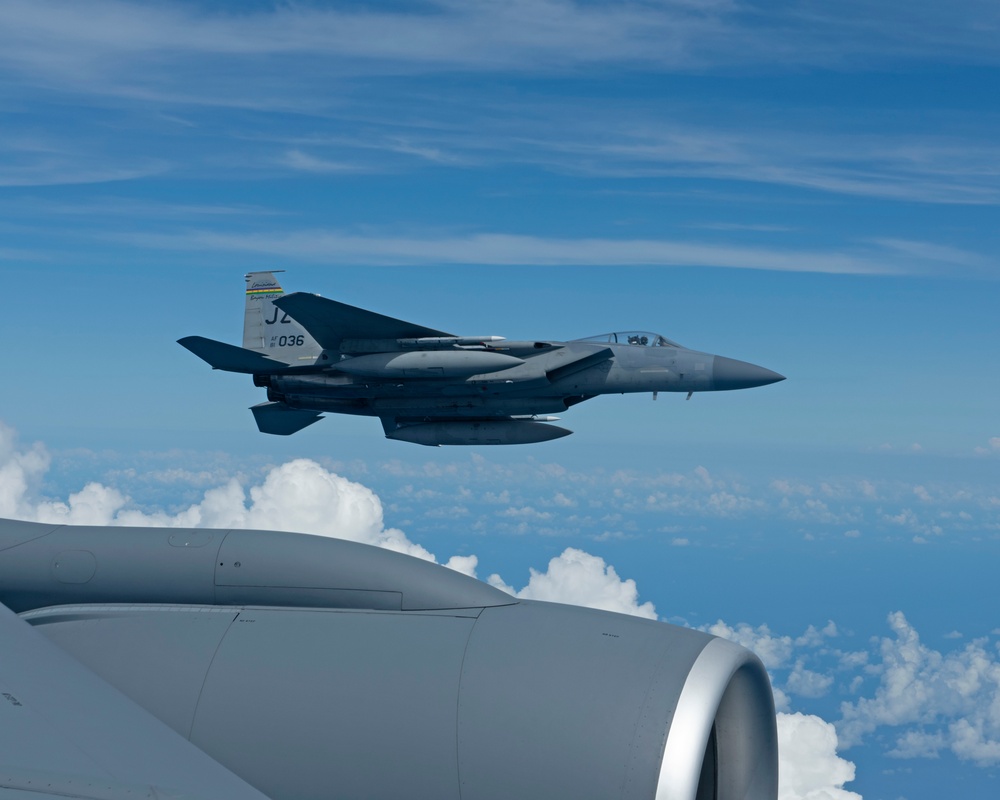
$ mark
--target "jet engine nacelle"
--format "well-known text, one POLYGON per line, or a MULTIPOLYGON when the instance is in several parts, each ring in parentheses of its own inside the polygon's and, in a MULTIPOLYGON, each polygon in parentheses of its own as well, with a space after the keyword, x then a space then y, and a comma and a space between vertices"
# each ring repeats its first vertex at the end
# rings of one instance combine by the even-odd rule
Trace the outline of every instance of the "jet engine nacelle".
POLYGON ((32 605, 57 595, 61 604, 22 612, 34 628, 223 765, 274 800, 342 797, 489 800, 554 797, 695 800, 774 800, 777 795, 777 752, 773 700, 764 667, 747 649, 708 634, 635 617, 563 605, 518 600, 448 569, 379 549, 324 538, 266 532, 81 528, 0 523, 0 602, 32 605), (220 588, 239 591, 240 604, 175 602, 180 591, 200 598, 220 588), (377 611, 363 603, 382 590, 401 597, 377 611), (135 537, 135 548, 116 561, 122 535, 135 537), (32 596, 23 570, 44 586, 32 596), (156 549, 164 557, 156 564, 144 563, 156 549), (7 597, 7 577, 21 588, 7 597), (145 583, 147 598, 140 604, 135 595, 145 583))

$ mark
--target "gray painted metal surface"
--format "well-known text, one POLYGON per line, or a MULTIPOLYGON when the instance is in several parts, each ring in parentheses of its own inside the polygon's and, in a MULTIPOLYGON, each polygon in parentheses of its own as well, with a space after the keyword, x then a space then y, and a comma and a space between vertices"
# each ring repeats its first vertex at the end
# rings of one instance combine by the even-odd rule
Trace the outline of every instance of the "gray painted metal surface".
POLYGON ((499 336, 456 336, 306 293, 285 294, 272 272, 248 273, 243 348, 192 335, 178 342, 216 369, 253 375, 255 385, 267 389, 268 402, 252 408, 259 431, 287 436, 317 421, 319 414, 328 412, 380 417, 388 438, 432 446, 534 443, 562 437, 571 431, 555 427, 547 436, 541 415, 564 412, 579 403, 602 394, 721 391, 757 387, 784 380, 778 373, 749 363, 685 348, 661 335, 642 331, 615 332, 577 340, 508 341, 499 336), (491 427, 491 435, 483 435, 483 425, 491 427))
POLYGON ((325 537, 267 531, 65 526, 3 521, 0 532, 0 572, 0 602, 17 611, 68 603, 149 603, 238 605, 242 604, 416 610, 483 607, 513 603, 512 597, 480 581, 422 560, 362 544, 325 537))
POLYGON ((120 800, 149 797, 266 800, 263 795, 99 677, 0 604, 0 797, 78 797, 120 800))
POLYGON ((704 634, 640 619, 566 606, 524 603, 501 614, 483 611, 466 655, 459 723, 463 797, 489 798, 522 797, 652 798, 673 707, 695 659, 711 639, 704 634), (519 766, 511 775, 511 763, 519 766))
MULTIPOLYGON (((0 521, 0 603, 21 610, 22 620, 0 608, 0 797, 19 797, 27 780, 54 780, 53 797, 65 790, 66 775, 100 775, 107 797, 177 785, 191 797, 257 797, 245 782, 273 800, 424 797, 463 800, 551 797, 696 800, 774 800, 777 792, 777 754, 773 700, 765 670, 748 650, 700 632, 618 614, 540 602, 521 601, 446 568, 376 548, 317 537, 260 531, 74 527, 0 521), (27 698, 60 733, 25 726, 6 696, 27 698), (127 737, 131 768, 108 768, 101 759, 117 737, 127 737), (79 752, 97 751, 97 768, 60 755, 82 736, 88 741, 79 752), (188 749, 205 761, 178 767, 188 749), (43 707, 39 698, 49 692, 46 681, 59 683, 43 707)), ((68 796, 104 797, 96 790, 68 796)))

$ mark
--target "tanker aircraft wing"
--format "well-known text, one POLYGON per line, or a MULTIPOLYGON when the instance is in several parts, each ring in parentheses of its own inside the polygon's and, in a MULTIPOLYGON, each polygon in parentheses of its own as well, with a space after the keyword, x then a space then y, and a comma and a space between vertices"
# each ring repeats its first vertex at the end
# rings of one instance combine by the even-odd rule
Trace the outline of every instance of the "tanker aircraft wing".
POLYGON ((195 336, 182 338, 180 343, 217 369, 253 375, 254 385, 267 389, 267 402, 252 407, 260 432, 289 436, 331 413, 379 417, 387 438, 428 445, 525 444, 552 440, 570 434, 569 430, 548 424, 572 406, 600 395, 649 392, 655 400, 660 392, 684 393, 745 389, 782 381, 783 375, 750 363, 686 348, 659 334, 636 329, 565 341, 548 339, 508 340, 500 336, 456 335, 311 294, 285 294, 273 273, 248 273, 242 348, 195 336))
POLYGON ((0 739, 0 798, 117 800, 179 797, 220 800, 268 800, 262 794, 70 656, 5 606, 0 604, 0 739))

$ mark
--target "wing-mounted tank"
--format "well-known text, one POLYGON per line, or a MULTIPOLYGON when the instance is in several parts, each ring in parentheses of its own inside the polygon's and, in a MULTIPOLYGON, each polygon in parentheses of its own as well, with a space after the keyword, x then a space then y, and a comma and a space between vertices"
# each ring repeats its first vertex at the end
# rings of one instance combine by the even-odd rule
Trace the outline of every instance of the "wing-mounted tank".
POLYGON ((386 551, 318 537, 263 532, 82 528, 4 523, 0 525, 0 601, 27 608, 21 616, 49 639, 269 798, 424 797, 482 800, 552 797, 696 800, 773 800, 777 794, 777 757, 774 710, 768 678, 758 658, 737 645, 697 631, 609 612, 515 599, 452 570, 386 551))
POLYGON ((383 419, 386 438, 430 446, 454 445, 461 446, 477 446, 523 444, 554 440, 572 434, 571 430, 547 423, 559 419, 556 417, 527 417, 523 418, 452 420, 425 422, 394 421, 388 418, 383 419))
POLYGON ((439 336, 435 337, 403 338, 392 340, 368 339, 343 339, 340 344, 340 352, 346 355, 331 363, 331 368, 352 375, 382 379, 423 378, 464 378, 475 375, 493 373, 519 366, 524 363, 523 359, 494 349, 504 337, 495 336, 477 337, 439 336))
POLYGON ((368 354, 344 359, 333 365, 333 369, 353 375, 385 379, 402 378, 459 378, 484 373, 492 373, 518 366, 524 363, 522 359, 501 353, 484 350, 457 349, 438 349, 368 354))

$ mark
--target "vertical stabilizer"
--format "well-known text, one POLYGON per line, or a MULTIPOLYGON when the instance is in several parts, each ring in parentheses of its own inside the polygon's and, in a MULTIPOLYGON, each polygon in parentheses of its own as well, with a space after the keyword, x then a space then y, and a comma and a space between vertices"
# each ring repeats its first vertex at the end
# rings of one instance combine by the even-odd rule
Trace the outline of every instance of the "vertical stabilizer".
POLYGON ((285 294, 273 271, 246 273, 246 298, 243 341, 244 348, 260 352, 290 364, 301 364, 310 363, 318 357, 322 349, 309 333, 285 312, 277 308, 272 302, 285 294))

